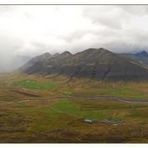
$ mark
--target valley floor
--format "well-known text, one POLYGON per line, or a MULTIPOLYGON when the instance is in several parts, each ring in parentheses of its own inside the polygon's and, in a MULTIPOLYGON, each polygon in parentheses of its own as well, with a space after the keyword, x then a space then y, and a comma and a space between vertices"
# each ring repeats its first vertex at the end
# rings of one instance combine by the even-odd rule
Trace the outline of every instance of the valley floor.
POLYGON ((61 76, 56 77, 54 76, 44 76, 17 74, 8 74, 6 75, 0 75, 0 142, 3 143, 148 143, 148 82, 109 82, 75 78, 70 81, 67 77, 61 76))

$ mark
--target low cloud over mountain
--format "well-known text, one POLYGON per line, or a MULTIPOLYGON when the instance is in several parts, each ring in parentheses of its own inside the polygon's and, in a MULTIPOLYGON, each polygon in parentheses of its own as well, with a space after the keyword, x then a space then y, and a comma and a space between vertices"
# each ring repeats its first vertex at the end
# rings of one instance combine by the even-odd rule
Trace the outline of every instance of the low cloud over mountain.
POLYGON ((60 52, 67 50, 73 53, 92 47, 93 48, 103 47, 109 49, 114 52, 128 52, 148 49, 148 44, 147 40, 148 36, 148 6, 125 5, 125 6, 114 5, 110 5, 82 6, 84 5, 78 6, 71 5, 67 6, 56 6, 52 5, 40 6, 17 6, 0 6, 0 60, 1 58, 0 67, 0 71, 6 71, 15 68, 22 63, 16 64, 12 64, 17 56, 21 56, 30 57, 38 55, 42 53, 47 52, 53 53, 60 52))

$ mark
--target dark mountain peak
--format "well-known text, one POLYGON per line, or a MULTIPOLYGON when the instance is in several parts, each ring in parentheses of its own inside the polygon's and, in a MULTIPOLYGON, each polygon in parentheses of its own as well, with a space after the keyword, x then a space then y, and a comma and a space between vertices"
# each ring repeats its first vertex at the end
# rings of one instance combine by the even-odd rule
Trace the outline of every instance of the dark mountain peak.
POLYGON ((89 48, 83 51, 81 51, 85 53, 88 52, 93 52, 97 50, 97 48, 89 48))
POLYGON ((108 53, 112 53, 110 51, 104 48, 89 48, 81 52, 77 53, 78 54, 83 54, 88 55, 97 54, 108 53))
POLYGON ((36 60, 41 60, 41 61, 45 59, 47 59, 51 57, 51 54, 47 52, 34 58, 36 60))
POLYGON ((148 57, 148 53, 144 50, 135 54, 137 56, 144 57, 148 57))
POLYGON ((111 51, 104 48, 98 48, 100 49, 96 50, 102 54, 113 54, 113 52, 111 52, 111 51))
POLYGON ((25 64, 24 67, 27 67, 36 63, 48 61, 48 59, 50 59, 52 57, 50 53, 47 52, 43 54, 32 58, 29 62, 28 60, 28 63, 25 64))
POLYGON ((61 54, 63 56, 67 56, 72 55, 69 51, 66 51, 61 54))
POLYGON ((42 54, 42 56, 50 56, 52 55, 48 52, 44 52, 46 53, 42 54))
POLYGON ((107 51, 108 52, 110 51, 106 49, 101 47, 102 48, 98 48, 98 50, 103 51, 107 51))
POLYGON ((52 55, 54 56, 52 57, 55 57, 61 54, 57 53, 56 53, 52 55))

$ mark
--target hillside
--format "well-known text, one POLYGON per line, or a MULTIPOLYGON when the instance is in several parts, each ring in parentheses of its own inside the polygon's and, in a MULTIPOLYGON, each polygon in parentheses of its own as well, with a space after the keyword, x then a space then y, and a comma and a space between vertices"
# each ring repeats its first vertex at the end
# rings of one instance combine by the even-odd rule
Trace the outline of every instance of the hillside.
POLYGON ((137 63, 144 65, 146 67, 148 67, 148 53, 145 51, 140 51, 142 52, 132 53, 126 53, 120 54, 121 56, 132 59, 133 60, 135 60, 135 62, 139 62, 137 63))
POLYGON ((77 77, 85 77, 92 78, 100 80, 143 80, 148 79, 148 69, 144 66, 141 64, 139 64, 130 58, 126 58, 120 55, 114 53, 110 51, 103 48, 95 49, 96 48, 92 48, 79 52, 75 54, 71 54, 71 53, 67 51, 61 54, 59 54, 51 55, 47 53, 40 56, 34 58, 23 66, 20 71, 27 73, 28 74, 43 74, 48 75, 46 74, 66 75, 70 77, 70 78, 77 77))

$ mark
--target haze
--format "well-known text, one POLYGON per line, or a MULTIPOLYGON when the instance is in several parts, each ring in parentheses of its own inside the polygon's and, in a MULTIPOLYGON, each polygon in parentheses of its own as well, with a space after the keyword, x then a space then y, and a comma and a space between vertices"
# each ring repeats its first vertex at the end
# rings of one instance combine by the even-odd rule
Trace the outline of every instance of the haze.
POLYGON ((0 60, 1 58, 0 67, 0 72, 4 72, 9 71, 15 69, 25 63, 29 58, 45 52, 55 53, 60 52, 67 50, 73 53, 92 47, 98 48, 103 47, 115 52, 131 52, 143 50, 148 50, 148 44, 147 40, 148 36, 148 6, 144 6, 140 5, 136 6, 128 5, 116 6, 111 5, 81 6, 68 5, 66 6, 43 5, 37 6, 28 5, 24 6, 23 5, 19 6, 2 6, 1 4, 0 9, 0 60))

